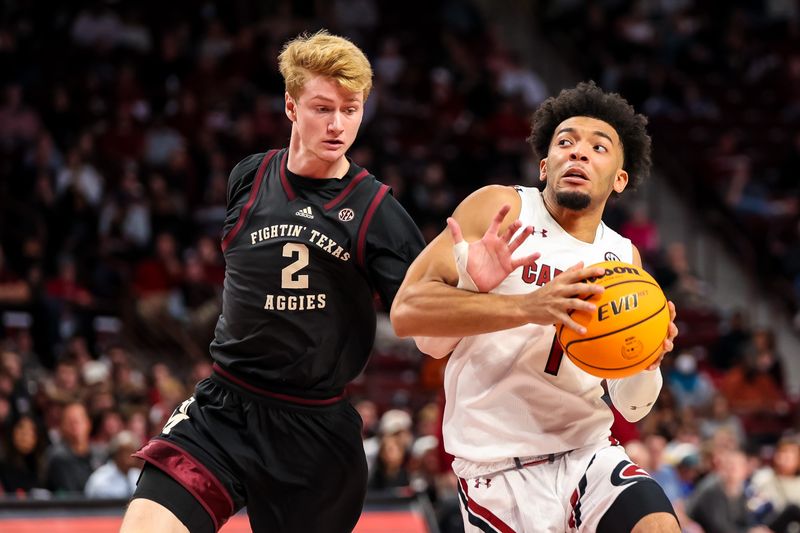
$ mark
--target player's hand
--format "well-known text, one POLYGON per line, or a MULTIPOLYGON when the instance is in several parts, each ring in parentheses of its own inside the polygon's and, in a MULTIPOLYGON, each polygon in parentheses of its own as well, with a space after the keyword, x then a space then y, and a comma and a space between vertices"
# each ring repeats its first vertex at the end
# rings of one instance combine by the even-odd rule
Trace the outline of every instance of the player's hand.
MULTIPOLYGON (((504 205, 493 219, 488 229, 480 240, 469 243, 467 265, 467 272, 475 283, 480 292, 487 292, 495 288, 513 271, 517 268, 534 262, 541 255, 537 253, 518 259, 512 259, 512 255, 531 234, 534 228, 526 227, 516 238, 512 238, 522 225, 521 221, 517 220, 511 224, 503 234, 499 235, 499 229, 503 221, 510 210, 510 205, 504 205)), ((458 244, 464 240, 460 226, 454 218, 450 217, 447 222, 454 244, 458 244)))
POLYGON ((670 322, 668 328, 668 334, 662 346, 662 353, 654 363, 648 366, 646 370, 654 370, 659 367, 665 355, 673 350, 674 346, 674 340, 678 334, 678 329, 674 322, 676 317, 676 312, 674 304, 670 301, 668 301, 668 305, 670 316, 670 322))
POLYGON ((579 262, 554 278, 539 289, 531 293, 526 300, 528 305, 527 311, 530 317, 530 322, 543 325, 556 324, 562 324, 582 335, 586 333, 586 328, 580 325, 571 318, 571 311, 578 310, 593 313, 596 309, 596 305, 586 300, 593 295, 604 293, 605 287, 584 281, 589 278, 602 276, 606 270, 601 267, 589 267, 585 268, 583 262, 579 262))

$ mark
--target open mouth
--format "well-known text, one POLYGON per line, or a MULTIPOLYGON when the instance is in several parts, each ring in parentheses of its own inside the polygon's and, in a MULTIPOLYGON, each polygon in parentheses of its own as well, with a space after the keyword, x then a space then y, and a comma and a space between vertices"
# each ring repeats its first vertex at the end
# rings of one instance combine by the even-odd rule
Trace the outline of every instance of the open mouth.
POLYGON ((583 170, 577 167, 575 168, 570 168, 563 174, 562 178, 567 178, 579 180, 588 181, 588 177, 587 173, 583 170))
POLYGON ((323 144, 331 148, 337 148, 343 145, 343 141, 337 140, 327 140, 323 141, 323 144))

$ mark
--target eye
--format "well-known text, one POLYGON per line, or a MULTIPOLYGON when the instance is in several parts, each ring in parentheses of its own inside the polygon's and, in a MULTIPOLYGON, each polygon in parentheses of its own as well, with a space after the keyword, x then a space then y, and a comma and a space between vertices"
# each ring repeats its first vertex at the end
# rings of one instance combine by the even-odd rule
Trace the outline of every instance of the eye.
POLYGON ((345 112, 349 115, 352 115, 356 113, 357 112, 357 108, 351 107, 349 108, 347 108, 345 112))
POLYGON ((317 111, 321 113, 325 113, 329 111, 329 107, 319 106, 317 107, 317 111))
POLYGON ((602 153, 606 153, 608 152, 608 148, 607 148, 603 145, 597 145, 593 148, 597 151, 602 153))
POLYGON ((568 139, 564 138, 557 140, 557 145, 560 146, 565 146, 570 145, 573 143, 568 139))

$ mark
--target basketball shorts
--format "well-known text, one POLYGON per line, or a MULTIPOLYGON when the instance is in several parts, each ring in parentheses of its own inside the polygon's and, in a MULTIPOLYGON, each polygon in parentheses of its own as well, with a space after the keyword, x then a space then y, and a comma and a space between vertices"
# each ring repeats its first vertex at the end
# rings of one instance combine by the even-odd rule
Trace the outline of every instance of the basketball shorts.
POLYGON ((519 459, 506 470, 458 479, 458 491, 466 532, 541 533, 587 532, 596 533, 621 533, 630 531, 639 520, 650 513, 661 512, 675 513, 663 490, 647 473, 628 458, 622 447, 604 443, 558 455, 519 459))
POLYGON ((207 513, 214 530, 218 529, 234 514, 246 505, 253 531, 297 533, 314 532, 344 533, 352 531, 361 513, 366 492, 367 466, 361 439, 361 418, 345 398, 325 405, 305 405, 259 394, 249 385, 235 382, 216 373, 198 384, 194 395, 177 408, 160 434, 135 454, 147 462, 140 484, 147 486, 133 494, 162 504, 186 524, 187 502, 197 502, 196 511, 207 513), (158 483, 158 477, 147 473, 154 467, 178 483, 158 483))

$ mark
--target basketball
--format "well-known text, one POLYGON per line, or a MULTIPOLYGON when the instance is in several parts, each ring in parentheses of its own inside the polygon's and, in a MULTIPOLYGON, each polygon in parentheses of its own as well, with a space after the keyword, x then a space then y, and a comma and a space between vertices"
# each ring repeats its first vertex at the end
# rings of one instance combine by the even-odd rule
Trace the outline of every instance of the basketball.
POLYGON ((590 374, 603 378, 622 378, 638 373, 657 360, 668 332, 670 318, 666 297, 657 282, 641 267, 617 261, 605 261, 592 266, 605 268, 605 275, 587 280, 605 287, 603 294, 593 296, 588 300, 596 305, 597 309, 592 313, 576 310, 571 313, 572 319, 587 329, 586 335, 581 335, 562 324, 558 326, 557 337, 565 353, 575 365, 590 374))

